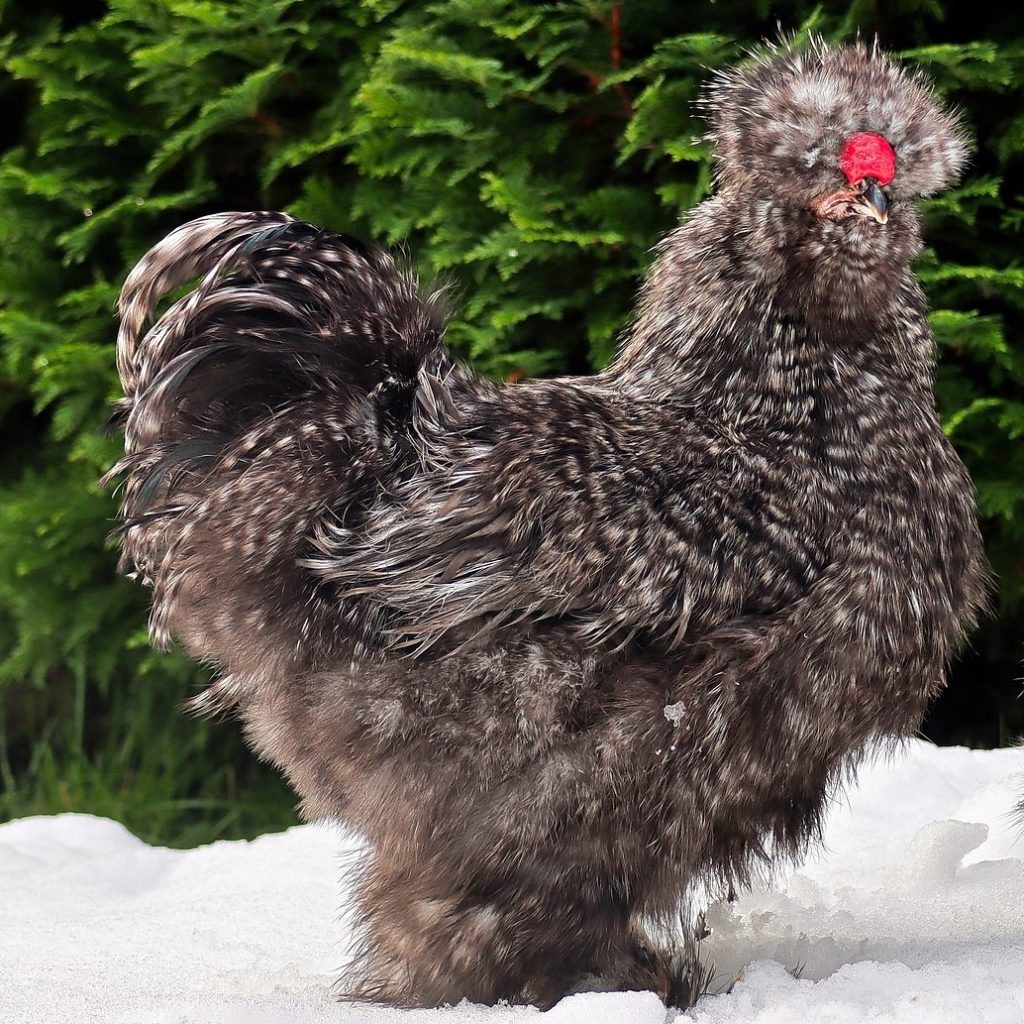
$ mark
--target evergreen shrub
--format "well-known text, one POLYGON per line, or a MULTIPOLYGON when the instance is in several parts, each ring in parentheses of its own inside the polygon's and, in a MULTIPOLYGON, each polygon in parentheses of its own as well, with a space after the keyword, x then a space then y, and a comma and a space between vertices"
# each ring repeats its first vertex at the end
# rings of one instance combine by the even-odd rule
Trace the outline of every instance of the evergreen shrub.
POLYGON ((947 96, 962 107, 979 144, 973 166, 957 189, 927 205, 929 248, 919 263, 940 345, 939 394, 944 422, 977 481, 989 552, 1000 579, 996 613, 957 668, 954 688, 930 721, 937 738, 991 746, 1024 729, 1016 682, 1024 559, 1024 267, 1021 263, 1024 31, 1007 6, 913 0, 830 2, 533 0, 115 0, 61 4, 45 2, 0 5, 0 147, 0 732, 1 816, 75 809, 117 816, 146 838, 185 844, 222 835, 245 835, 292 821, 291 796, 243 749, 235 727, 187 721, 174 709, 204 675, 180 656, 153 655, 144 639, 145 594, 117 576, 107 543, 116 501, 96 484, 118 449, 99 429, 115 394, 113 305, 123 275, 150 244, 188 218, 222 209, 282 208, 329 226, 410 250, 425 275, 452 279, 459 298, 450 344, 484 371, 502 377, 589 371, 608 361, 655 241, 709 191, 709 160, 693 105, 708 70, 741 58, 744 48, 784 27, 840 40, 871 34, 927 69, 947 96))

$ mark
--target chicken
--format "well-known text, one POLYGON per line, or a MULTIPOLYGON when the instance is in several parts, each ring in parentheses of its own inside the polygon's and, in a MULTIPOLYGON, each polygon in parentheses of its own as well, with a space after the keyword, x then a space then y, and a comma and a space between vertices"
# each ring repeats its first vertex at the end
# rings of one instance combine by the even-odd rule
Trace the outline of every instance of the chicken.
POLYGON ((676 969, 658 941, 690 892, 744 885, 753 871, 798 855, 818 836, 823 807, 868 746, 912 735, 982 597, 985 571, 970 479, 938 423, 933 392, 934 347, 923 295, 908 265, 922 247, 917 199, 948 186, 967 159, 963 130, 922 78, 874 49, 778 46, 715 78, 707 96, 718 187, 661 244, 618 358, 598 375, 496 385, 446 352, 444 296, 421 291, 412 272, 388 253, 275 212, 208 215, 174 231, 141 259, 122 291, 118 363, 125 394, 115 415, 125 428, 122 562, 153 589, 151 633, 161 647, 173 638, 221 673, 193 708, 237 713, 255 750, 286 773, 306 818, 341 821, 367 840, 355 887, 361 940, 346 992, 403 1006, 507 1000, 551 1004, 588 974, 678 997, 676 969), (162 294, 199 279, 148 328, 162 294))

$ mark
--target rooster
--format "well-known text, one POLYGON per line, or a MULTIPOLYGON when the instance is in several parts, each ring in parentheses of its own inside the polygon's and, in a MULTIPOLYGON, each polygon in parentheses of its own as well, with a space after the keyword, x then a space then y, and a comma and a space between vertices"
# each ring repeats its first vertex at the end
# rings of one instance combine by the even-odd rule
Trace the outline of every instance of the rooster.
POLYGON ((922 293, 908 265, 922 248, 918 200, 949 185, 967 159, 963 129, 923 78, 872 47, 774 46, 713 80, 707 98, 717 191, 662 241, 617 359, 598 375, 496 385, 455 360, 444 347, 445 303, 389 253, 276 212, 206 215, 171 233, 138 263, 121 293, 118 366, 125 393, 114 416, 125 428, 122 546, 124 568, 152 587, 151 636, 161 648, 172 639, 221 672, 193 709, 237 713, 255 750, 286 773, 306 818, 341 821, 367 840, 354 895, 361 945, 346 985, 349 995, 409 1006, 506 1000, 549 1005, 589 974, 673 996, 673 966, 654 938, 694 888, 742 886, 757 869, 800 854, 818 835, 823 807, 868 746, 912 735, 982 597, 985 570, 970 479, 939 425, 933 393, 934 346, 922 293), (154 318, 161 296, 196 279, 196 287, 154 318))

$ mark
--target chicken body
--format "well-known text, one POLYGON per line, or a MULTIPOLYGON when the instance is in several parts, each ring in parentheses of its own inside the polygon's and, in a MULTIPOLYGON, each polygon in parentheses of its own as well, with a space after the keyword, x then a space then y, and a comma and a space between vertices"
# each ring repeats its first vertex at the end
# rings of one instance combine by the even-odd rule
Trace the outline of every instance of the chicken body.
MULTIPOLYGON (((765 197, 725 165, 718 193, 663 242, 621 356, 601 375, 497 386, 455 362, 443 347, 443 312, 389 256, 281 214, 215 214, 177 230, 143 259, 125 285, 119 353, 126 433, 124 559, 154 586, 152 632, 161 644, 172 636, 224 672, 196 706, 237 711, 256 750, 286 772, 309 819, 339 819, 368 838, 357 890, 364 942, 347 991, 403 1005, 557 999, 588 971, 673 996, 671 971, 646 934, 651 923, 668 922, 694 883, 742 884, 756 865, 797 854, 816 836, 824 802, 870 742, 912 735, 981 596, 983 565, 970 479, 939 426, 932 390, 934 351, 923 298, 908 265, 920 246, 916 210, 894 187, 889 223, 822 221, 812 204, 765 197), (199 276, 202 283, 142 333, 161 294, 199 276)), ((817 60, 891 69, 877 54, 820 50, 817 60)), ((717 142, 730 153, 729 120, 723 113, 717 142)), ((775 56, 758 73, 786 69, 775 56)))

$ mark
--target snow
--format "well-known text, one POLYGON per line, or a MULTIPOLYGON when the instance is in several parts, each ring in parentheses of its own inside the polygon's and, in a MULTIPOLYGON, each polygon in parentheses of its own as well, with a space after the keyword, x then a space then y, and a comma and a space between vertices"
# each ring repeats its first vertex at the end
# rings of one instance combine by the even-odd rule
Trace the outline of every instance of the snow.
POLYGON ((684 700, 665 706, 663 710, 665 718, 674 726, 678 726, 683 719, 686 713, 686 708, 684 700))
POLYGON ((894 760, 866 765, 856 786, 829 813, 825 849, 734 902, 711 907, 703 955, 716 965, 715 991, 687 1013, 667 1011, 652 993, 582 993, 568 997, 543 1016, 535 1008, 471 1006, 415 1011, 340 1004, 332 998, 332 982, 345 958, 344 896, 337 881, 358 841, 321 827, 303 826, 248 842, 220 842, 188 852, 149 847, 112 821, 74 814, 17 820, 0 826, 0 1020, 5 1024, 86 1024, 319 1024, 777 1024, 1020 1024, 1024 1019, 1024 835, 1010 813, 1024 778, 1024 750, 972 751, 913 743, 894 760))

